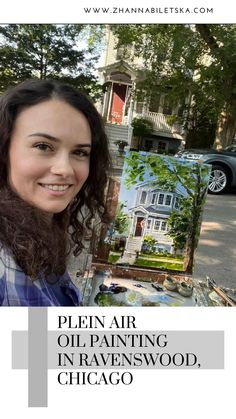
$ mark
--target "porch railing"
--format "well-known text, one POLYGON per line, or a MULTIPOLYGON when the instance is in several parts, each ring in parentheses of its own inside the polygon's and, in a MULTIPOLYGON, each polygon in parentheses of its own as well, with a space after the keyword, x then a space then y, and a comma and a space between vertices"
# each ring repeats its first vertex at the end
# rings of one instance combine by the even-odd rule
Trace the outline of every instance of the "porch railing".
MULTIPOLYGON (((133 118, 144 118, 151 121, 153 125, 153 130, 156 131, 164 132, 169 133, 176 133, 181 134, 182 132, 182 127, 180 124, 174 123, 171 126, 168 122, 168 116, 165 115, 161 113, 157 113, 148 111, 145 111, 145 112, 141 114, 135 113, 133 114, 133 118)), ((123 124, 126 125, 128 124, 128 118, 126 115, 123 119, 123 124)))

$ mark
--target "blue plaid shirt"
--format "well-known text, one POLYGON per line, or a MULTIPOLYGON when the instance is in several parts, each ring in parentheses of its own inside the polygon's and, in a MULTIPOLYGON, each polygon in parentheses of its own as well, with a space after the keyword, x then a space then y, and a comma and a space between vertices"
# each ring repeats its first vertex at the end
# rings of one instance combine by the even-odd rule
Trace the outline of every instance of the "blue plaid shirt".
POLYGON ((77 306, 81 304, 79 290, 72 282, 67 272, 59 278, 56 284, 51 284, 42 278, 33 281, 19 268, 10 254, 7 250, 0 246, 0 306, 63 306, 77 306))

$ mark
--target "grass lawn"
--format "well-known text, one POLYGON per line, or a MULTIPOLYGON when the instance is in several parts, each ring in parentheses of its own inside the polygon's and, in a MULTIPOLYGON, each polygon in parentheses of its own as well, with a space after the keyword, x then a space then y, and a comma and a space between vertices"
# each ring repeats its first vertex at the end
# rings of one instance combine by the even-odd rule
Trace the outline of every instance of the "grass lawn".
POLYGON ((183 263, 174 263, 162 261, 148 260, 146 259, 138 258, 134 264, 134 266, 147 267, 151 267, 168 269, 173 270, 183 270, 183 263))
POLYGON ((138 255, 142 258, 148 259, 147 258, 153 259, 157 258, 155 259, 173 259, 173 263, 175 261, 181 261, 185 258, 184 257, 180 255, 176 256, 170 255, 165 255, 157 254, 159 255, 151 254, 141 253, 138 255))
POLYGON ((110 254, 108 260, 109 263, 116 263, 120 257, 121 255, 121 254, 110 254))

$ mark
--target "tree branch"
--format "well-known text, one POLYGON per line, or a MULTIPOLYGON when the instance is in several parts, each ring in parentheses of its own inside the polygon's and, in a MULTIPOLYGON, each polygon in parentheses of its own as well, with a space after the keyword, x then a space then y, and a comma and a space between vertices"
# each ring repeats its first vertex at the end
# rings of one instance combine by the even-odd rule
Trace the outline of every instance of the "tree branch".
POLYGON ((213 52, 220 49, 218 44, 216 40, 212 34, 208 24, 196 24, 195 26, 197 31, 208 46, 212 52, 213 52))

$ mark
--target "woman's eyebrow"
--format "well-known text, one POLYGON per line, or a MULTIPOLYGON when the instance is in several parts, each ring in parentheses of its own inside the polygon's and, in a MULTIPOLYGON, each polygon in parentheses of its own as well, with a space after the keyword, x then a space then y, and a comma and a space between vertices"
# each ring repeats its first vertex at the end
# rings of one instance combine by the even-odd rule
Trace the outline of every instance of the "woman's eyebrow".
POLYGON ((35 132, 37 133, 33 133, 27 136, 30 137, 34 137, 32 136, 42 137, 56 142, 60 142, 61 141, 60 139, 49 134, 40 132, 35 132))
MULTIPOLYGON (((36 132, 29 135, 28 137, 32 137, 36 136, 38 137, 42 137, 55 142, 61 142, 61 140, 60 139, 49 134, 40 132, 36 132)), ((77 146, 75 147, 90 147, 91 149, 91 144, 89 143, 79 143, 75 145, 77 146)))

